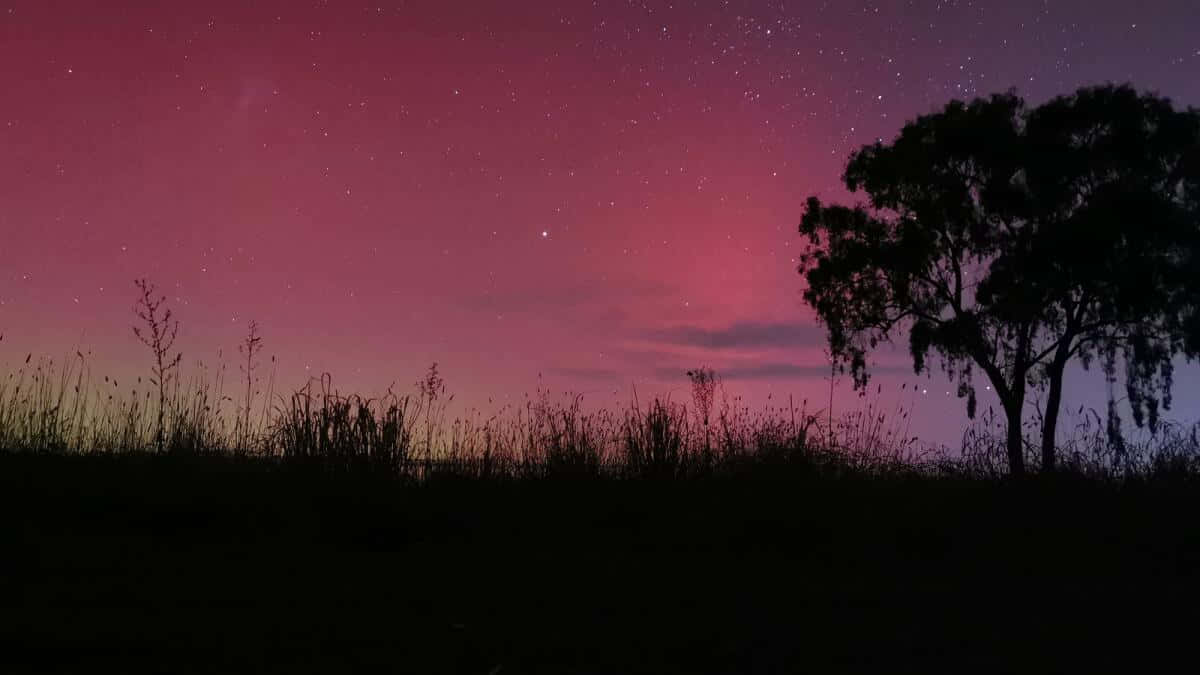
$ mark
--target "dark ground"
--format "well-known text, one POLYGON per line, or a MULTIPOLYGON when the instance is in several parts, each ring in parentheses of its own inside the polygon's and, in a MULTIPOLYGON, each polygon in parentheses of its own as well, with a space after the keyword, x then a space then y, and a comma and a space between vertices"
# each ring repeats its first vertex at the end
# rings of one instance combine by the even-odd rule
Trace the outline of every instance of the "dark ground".
POLYGON ((1192 671, 1200 621, 1200 489, 1184 481, 1120 488, 1073 480, 1008 483, 942 479, 792 478, 771 473, 709 482, 547 482, 508 485, 448 480, 417 488, 361 478, 330 479, 212 459, 35 457, 0 454, 0 599, 0 672, 160 673, 571 673, 1006 672, 1163 671, 1172 658, 1183 658, 1172 670, 1192 671))

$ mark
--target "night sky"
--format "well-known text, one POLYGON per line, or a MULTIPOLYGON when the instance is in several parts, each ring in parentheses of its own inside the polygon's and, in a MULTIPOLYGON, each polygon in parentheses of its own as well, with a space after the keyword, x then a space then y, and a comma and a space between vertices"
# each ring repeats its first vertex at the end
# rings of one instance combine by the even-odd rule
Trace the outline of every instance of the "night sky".
MULTIPOLYGON (((806 2, 428 2, 240 1, 110 3, 21 0, 0 3, 0 334, 0 362, 17 363, 29 352, 59 355, 90 349, 98 374, 144 371, 147 356, 130 332, 135 277, 149 277, 166 292, 180 319, 185 363, 231 357, 251 318, 259 322, 285 388, 328 370, 341 387, 377 393, 393 381, 407 387, 434 360, 466 406, 516 400, 539 385, 583 392, 601 404, 628 400, 632 387, 687 400, 684 370, 707 363, 750 401, 790 394, 821 400, 827 390, 823 334, 801 302, 796 225, 806 196, 846 199, 838 181, 848 153, 863 143, 893 138, 905 121, 954 99, 1015 88, 1033 103, 1086 84, 1128 81, 1188 105, 1200 105, 1200 13, 1194 0, 1132 2, 1085 0, 806 2)), ((902 353, 879 355, 879 380, 889 392, 903 378, 930 390, 916 410, 926 433, 956 435, 966 416, 940 379, 913 378, 902 353)), ((1179 405, 1200 400, 1200 384, 1191 370, 1179 374, 1179 405)), ((1076 376, 1075 392, 1093 391, 1102 376, 1076 376)))

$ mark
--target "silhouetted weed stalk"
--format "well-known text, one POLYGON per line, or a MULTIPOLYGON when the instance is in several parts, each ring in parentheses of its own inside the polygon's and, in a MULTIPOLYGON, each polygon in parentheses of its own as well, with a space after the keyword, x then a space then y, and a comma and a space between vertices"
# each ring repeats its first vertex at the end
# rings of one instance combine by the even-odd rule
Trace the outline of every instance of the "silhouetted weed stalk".
POLYGON ((182 354, 173 351, 178 331, 179 323, 173 316, 171 309, 165 305, 166 297, 158 295, 155 286, 146 279, 139 279, 135 282, 140 294, 133 311, 140 322, 132 326, 133 333, 153 354, 152 374, 151 383, 158 389, 157 419, 155 429, 155 445, 160 451, 164 448, 165 434, 164 421, 167 391, 170 387, 182 358, 182 354))

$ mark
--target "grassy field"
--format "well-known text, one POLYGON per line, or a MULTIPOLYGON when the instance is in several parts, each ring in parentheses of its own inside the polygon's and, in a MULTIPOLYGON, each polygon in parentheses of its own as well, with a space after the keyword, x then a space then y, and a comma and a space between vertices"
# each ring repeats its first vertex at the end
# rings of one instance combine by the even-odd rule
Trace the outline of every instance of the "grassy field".
POLYGON ((1058 474, 1013 482, 997 463, 999 444, 981 431, 954 453, 924 453, 901 432, 903 419, 869 409, 822 426, 819 414, 788 408, 751 413, 728 401, 686 407, 659 400, 618 411, 585 412, 577 398, 536 395, 525 407, 487 418, 447 420, 444 389, 433 370, 413 395, 371 400, 335 394, 326 382, 275 401, 255 420, 209 386, 176 387, 159 435, 154 406, 141 392, 111 398, 78 367, 68 373, 33 364, 0 391, 0 535, 3 539, 0 672, 99 672, 706 673, 1157 670, 1173 657, 1189 658, 1200 614, 1200 485, 1195 438, 1188 429, 1168 429, 1150 443, 1112 449, 1101 433, 1083 434, 1064 447, 1067 468, 1058 474))

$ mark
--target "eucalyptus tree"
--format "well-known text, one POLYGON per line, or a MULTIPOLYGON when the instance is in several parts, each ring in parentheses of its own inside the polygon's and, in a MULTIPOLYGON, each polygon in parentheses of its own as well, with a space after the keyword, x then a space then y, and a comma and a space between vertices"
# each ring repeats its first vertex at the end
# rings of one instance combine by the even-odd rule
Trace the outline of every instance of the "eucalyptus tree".
MULTIPOLYGON (((807 243, 798 268, 808 284, 803 296, 827 328, 829 345, 840 367, 851 372, 857 388, 867 385, 867 351, 906 334, 915 372, 926 372, 931 353, 956 385, 971 417, 976 409, 975 377, 982 372, 1006 413, 1006 455, 1013 475, 1025 473, 1022 416, 1030 390, 1046 389, 1041 442, 1042 468, 1055 468, 1055 436, 1065 368, 1075 358, 1085 366, 1099 361, 1111 383, 1121 365, 1134 421, 1155 428, 1171 397, 1173 358, 1200 352, 1200 111, 1175 108, 1170 100, 1122 86, 1087 87, 1032 108, 1012 91, 968 102, 954 101, 905 125, 895 141, 864 146, 851 155, 842 180, 852 193, 865 193, 866 203, 831 206, 809 197, 799 228, 807 243)), ((1117 415, 1110 399, 1110 425, 1117 415)))

